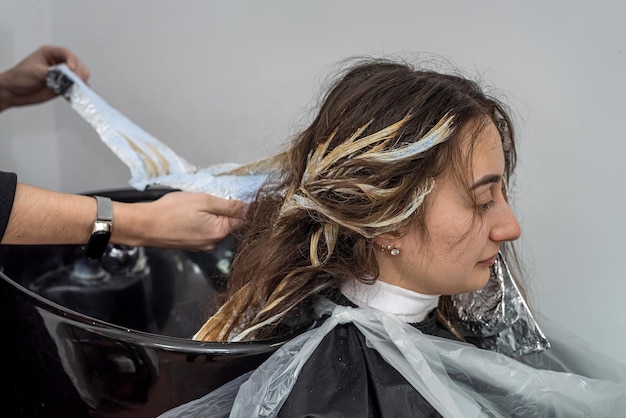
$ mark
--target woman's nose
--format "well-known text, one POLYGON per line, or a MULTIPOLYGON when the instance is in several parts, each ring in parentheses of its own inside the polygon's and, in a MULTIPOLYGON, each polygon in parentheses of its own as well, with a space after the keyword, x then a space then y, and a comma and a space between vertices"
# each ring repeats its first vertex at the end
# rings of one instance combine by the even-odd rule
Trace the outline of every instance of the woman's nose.
POLYGON ((498 213, 490 235, 491 239, 496 242, 513 241, 519 238, 521 234, 521 229, 516 217, 512 211, 509 205, 505 202, 498 213))

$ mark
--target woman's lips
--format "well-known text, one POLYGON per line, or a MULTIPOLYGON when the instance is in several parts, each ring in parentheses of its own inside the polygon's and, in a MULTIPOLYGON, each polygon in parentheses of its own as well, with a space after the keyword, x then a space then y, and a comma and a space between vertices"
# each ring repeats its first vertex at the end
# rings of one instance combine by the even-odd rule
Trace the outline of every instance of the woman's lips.
POLYGON ((495 263, 497 256, 497 254, 489 258, 478 262, 478 264, 483 266, 490 267, 495 263))

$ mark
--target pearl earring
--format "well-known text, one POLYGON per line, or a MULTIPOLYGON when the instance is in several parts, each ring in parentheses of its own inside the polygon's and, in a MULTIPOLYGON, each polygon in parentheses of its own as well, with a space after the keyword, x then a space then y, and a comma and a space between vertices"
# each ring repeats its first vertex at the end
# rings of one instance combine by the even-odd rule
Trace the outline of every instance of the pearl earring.
POLYGON ((388 250, 392 256, 397 256, 400 252, 400 250, 394 246, 393 246, 389 244, 385 245, 381 245, 381 251, 383 251, 388 250))

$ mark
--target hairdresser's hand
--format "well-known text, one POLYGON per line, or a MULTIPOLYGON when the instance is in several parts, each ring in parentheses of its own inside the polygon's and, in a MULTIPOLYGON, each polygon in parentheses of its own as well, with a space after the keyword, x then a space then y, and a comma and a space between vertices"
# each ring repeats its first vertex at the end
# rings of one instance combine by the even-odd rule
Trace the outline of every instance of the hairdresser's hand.
POLYGON ((239 201, 223 199, 203 193, 181 192, 170 192, 154 202, 145 203, 123 204, 116 202, 114 209, 114 224, 113 231, 114 237, 117 231, 126 236, 117 236, 115 241, 136 245, 176 248, 191 250, 210 250, 228 235, 243 225, 247 207, 245 203, 239 201), (116 226, 116 219, 124 220, 124 225, 116 226))
POLYGON ((55 93, 46 86, 46 78, 49 67, 56 64, 64 63, 83 80, 87 80, 89 76, 89 70, 77 57, 74 53, 63 47, 51 46, 42 46, 13 67, 0 74, 0 111, 13 106, 22 106, 40 103, 55 97, 55 93))

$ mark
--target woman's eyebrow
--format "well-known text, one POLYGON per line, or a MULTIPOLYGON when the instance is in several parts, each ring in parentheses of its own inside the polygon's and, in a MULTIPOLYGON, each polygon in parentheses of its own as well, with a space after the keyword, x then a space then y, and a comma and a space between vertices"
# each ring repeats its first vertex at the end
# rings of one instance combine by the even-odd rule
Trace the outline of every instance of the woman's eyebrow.
POLYGON ((489 184, 497 183, 501 181, 502 179, 502 175, 494 174, 489 174, 484 176, 473 184, 471 187, 471 190, 474 190, 482 186, 489 184))

